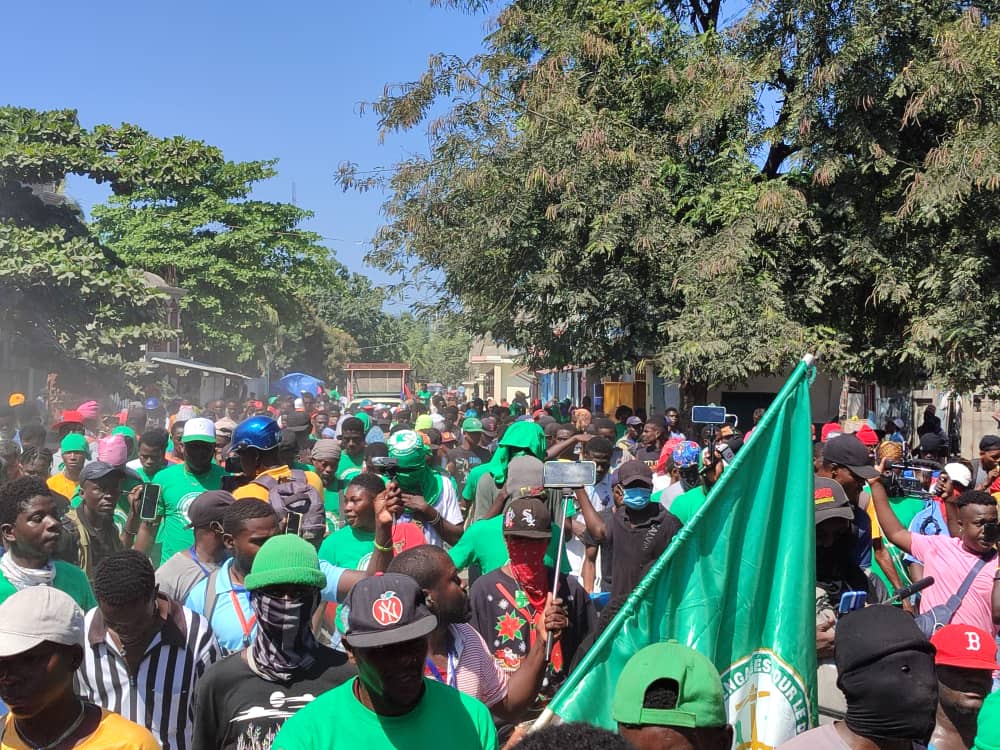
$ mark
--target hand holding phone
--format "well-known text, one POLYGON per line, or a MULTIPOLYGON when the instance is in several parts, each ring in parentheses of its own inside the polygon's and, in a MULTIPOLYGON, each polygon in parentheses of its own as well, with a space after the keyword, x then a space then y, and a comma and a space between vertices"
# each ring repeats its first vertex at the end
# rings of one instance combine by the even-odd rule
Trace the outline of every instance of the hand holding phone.
POLYGON ((156 519, 158 506, 162 491, 162 486, 152 483, 147 483, 142 486, 139 513, 139 518, 144 521, 153 521, 156 519))

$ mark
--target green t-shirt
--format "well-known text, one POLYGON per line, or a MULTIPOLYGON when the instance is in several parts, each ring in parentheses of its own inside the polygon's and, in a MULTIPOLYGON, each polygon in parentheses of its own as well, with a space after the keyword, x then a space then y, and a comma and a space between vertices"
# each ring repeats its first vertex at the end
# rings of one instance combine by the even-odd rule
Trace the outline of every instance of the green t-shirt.
POLYGON ((678 518, 683 524, 687 524, 704 503, 707 496, 702 485, 698 485, 674 499, 670 507, 670 512, 678 518))
POLYGON ((354 695, 354 678, 318 696, 286 720, 272 744, 273 750, 340 750, 346 748, 363 748, 367 750, 418 750, 422 748, 443 747, 465 750, 497 750, 497 738, 490 712, 481 702, 449 686, 430 679, 424 679, 425 693, 417 706, 403 716, 379 716, 362 704, 354 695))
POLYGON ((339 518, 341 508, 340 503, 341 492, 353 478, 364 470, 364 458, 363 453, 356 462, 346 452, 342 452, 337 467, 333 484, 333 489, 326 489, 324 501, 328 516, 328 528, 329 526, 329 513, 331 512, 339 518))
MULTIPOLYGON (((53 582, 53 587, 69 595, 85 613, 98 605, 89 582, 83 570, 76 566, 61 560, 53 560, 55 571, 53 582)), ((9 582, 0 571, 0 604, 17 591, 14 585, 9 582)))
POLYGON ((345 526, 326 537, 321 546, 318 553, 319 558, 325 560, 331 564, 353 570, 357 569, 360 561, 372 552, 374 546, 375 532, 371 531, 356 530, 349 526, 345 526))
POLYGON ((327 535, 332 534, 340 528, 339 515, 339 494, 335 491, 324 487, 324 505, 327 530, 327 535))
MULTIPOLYGON (((503 516, 499 515, 488 519, 482 519, 475 522, 466 530, 458 541, 448 552, 457 568, 461 571, 473 564, 479 564, 483 575, 503 566, 507 562, 509 555, 503 536, 503 516)), ((552 524, 552 536, 544 558, 545 565, 552 569, 558 553, 559 533, 558 525, 552 524)), ((569 573, 571 568, 564 550, 560 567, 563 573, 569 573)))
POLYGON ((173 555, 190 547, 194 542, 193 531, 186 527, 190 521, 187 512, 192 502, 202 493, 209 490, 219 490, 225 473, 223 468, 213 463, 205 474, 197 475, 190 472, 185 464, 177 464, 161 470, 156 474, 156 481, 162 488, 157 514, 160 520, 156 538, 158 549, 155 547, 149 552, 154 566, 158 567, 161 561, 169 560, 173 555))
MULTIPOLYGON (((925 501, 919 498, 907 497, 888 497, 890 507, 904 528, 908 528, 916 514, 925 508, 925 501)), ((903 552, 889 542, 888 538, 882 535, 882 543, 889 552, 893 565, 904 586, 911 582, 908 570, 903 558, 903 552)), ((873 558, 872 572, 881 579, 890 592, 894 587, 878 563, 873 558)))

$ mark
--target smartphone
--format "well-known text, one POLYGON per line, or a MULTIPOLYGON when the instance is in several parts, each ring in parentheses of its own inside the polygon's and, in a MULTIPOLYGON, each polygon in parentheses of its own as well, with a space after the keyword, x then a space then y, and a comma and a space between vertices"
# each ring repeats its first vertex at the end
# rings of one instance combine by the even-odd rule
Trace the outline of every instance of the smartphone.
POLYGON ((286 533, 296 535, 301 535, 303 513, 289 512, 287 518, 286 533))
POLYGON ((160 485, 152 483, 147 483, 143 485, 139 513, 140 519, 144 521, 154 521, 157 516, 157 510, 162 490, 160 485))
POLYGON ((543 484, 545 488, 575 488, 596 484, 596 464, 591 461, 547 461, 543 467, 543 484))
POLYGON ((867 597, 867 592, 863 591, 849 591, 842 594, 838 606, 838 614, 842 615, 855 610, 866 607, 867 597))
POLYGON ((986 544, 994 545, 1000 542, 1000 523, 992 522, 987 522, 983 524, 983 537, 986 544))

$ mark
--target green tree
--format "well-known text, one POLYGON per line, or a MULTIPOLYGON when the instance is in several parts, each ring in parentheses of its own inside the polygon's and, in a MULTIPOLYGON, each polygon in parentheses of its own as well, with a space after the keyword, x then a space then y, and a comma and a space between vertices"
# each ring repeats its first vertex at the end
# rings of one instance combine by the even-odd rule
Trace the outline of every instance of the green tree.
MULTIPOLYGON (((345 164, 339 177, 345 186, 368 189, 383 183, 391 192, 371 259, 412 279, 440 278, 440 297, 473 333, 488 333, 523 351, 532 364, 615 363, 655 354, 662 370, 691 384, 738 380, 784 367, 810 348, 838 371, 891 383, 929 376, 958 385, 997 379, 998 343, 990 328, 1000 309, 996 245, 997 123, 997 32, 977 10, 938 0, 920 3, 760 0, 726 26, 717 0, 518 0, 501 8, 484 53, 467 61, 439 54, 416 82, 389 89, 373 106, 383 133, 418 126, 441 98, 452 106, 429 124, 431 154, 404 161, 384 180, 345 164)), ((453 2, 470 9, 485 3, 453 2)))
POLYGON ((63 194, 64 179, 71 173, 109 184, 116 194, 124 194, 145 185, 181 190, 197 181, 206 165, 220 161, 217 150, 183 138, 160 139, 132 125, 81 128, 74 110, 44 111, 0 106, 0 327, 30 351, 38 366, 51 366, 68 374, 84 366, 113 386, 141 367, 140 344, 161 328, 160 299, 133 269, 90 234, 80 209, 63 194))
POLYGON ((404 313, 398 320, 403 338, 403 359, 413 367, 415 380, 419 383, 439 382, 447 386, 458 386, 468 377, 468 361, 472 337, 461 328, 454 316, 438 316, 430 318, 417 318, 404 313))
POLYGON ((206 170, 197 184, 182 190, 137 190, 94 209, 97 235, 130 264, 152 270, 188 292, 181 300, 185 352, 194 358, 234 368, 267 370, 273 375, 300 368, 326 378, 359 352, 357 340, 366 337, 381 313, 382 299, 364 277, 351 273, 337 261, 318 235, 298 228, 312 213, 294 205, 256 200, 251 195, 255 185, 276 175, 274 162, 222 162, 206 170))

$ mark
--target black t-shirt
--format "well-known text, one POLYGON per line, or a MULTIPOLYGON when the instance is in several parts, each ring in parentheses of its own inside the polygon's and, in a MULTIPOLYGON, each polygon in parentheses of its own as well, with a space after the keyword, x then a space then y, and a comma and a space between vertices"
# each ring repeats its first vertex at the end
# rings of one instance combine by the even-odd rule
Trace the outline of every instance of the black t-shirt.
POLYGON ((682 526, 680 520, 667 510, 659 506, 659 513, 640 525, 634 525, 630 522, 627 508, 623 507, 606 522, 608 539, 614 551, 612 558, 613 574, 611 592, 611 603, 623 600, 631 593, 649 568, 666 549, 675 534, 682 526))
POLYGON ((195 709, 194 735, 192 747, 217 750, 268 750, 285 720, 322 693, 350 679, 356 672, 344 653, 320 646, 317 661, 309 671, 288 683, 267 681, 252 672, 241 653, 233 654, 211 666, 199 681, 195 709))
MULTIPOLYGON (((587 547, 599 547, 600 551, 601 583, 601 590, 611 592, 613 581, 613 545, 611 535, 607 535, 604 541, 599 543, 594 540, 589 531, 585 530, 581 538, 583 544, 587 547)), ((604 521, 605 525, 609 527, 611 523, 612 509, 609 508, 598 512, 599 517, 604 521)))
POLYGON ((636 459, 644 462, 648 466, 655 471, 660 455, 662 449, 654 444, 653 446, 648 446, 642 445, 638 446, 635 453, 636 459))
MULTIPOLYGON (((535 611, 514 579, 499 568, 475 580, 470 593, 471 615, 470 622, 482 636, 500 668, 509 673, 515 672, 529 651, 534 635, 533 622, 535 611)), ((568 613, 569 627, 563 631, 558 642, 560 646, 559 653, 553 652, 553 657, 546 669, 539 695, 525 719, 535 718, 539 714, 567 676, 578 646, 596 625, 596 614, 589 596, 577 582, 562 575, 558 592, 568 613)), ((547 569, 546 576, 551 582, 551 573, 547 569)))
POLYGON ((469 471, 476 466, 489 461, 491 457, 489 451, 477 445, 471 451, 464 448, 458 448, 448 451, 446 458, 447 462, 454 470, 453 474, 460 488, 464 486, 469 471))

